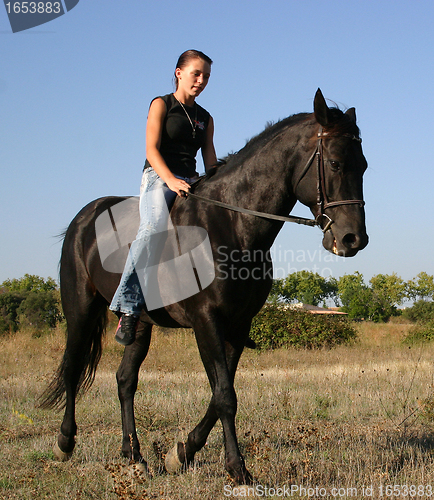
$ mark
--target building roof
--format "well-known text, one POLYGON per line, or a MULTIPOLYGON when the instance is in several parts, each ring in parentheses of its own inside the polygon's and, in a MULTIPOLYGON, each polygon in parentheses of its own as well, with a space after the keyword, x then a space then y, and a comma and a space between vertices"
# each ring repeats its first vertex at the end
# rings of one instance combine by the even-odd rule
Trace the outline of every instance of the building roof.
POLYGON ((347 313, 337 310, 340 308, 324 308, 307 304, 302 303, 299 303, 295 304, 290 304, 289 307, 291 309, 300 309, 304 310, 313 314, 320 314, 341 315, 347 315, 347 313))

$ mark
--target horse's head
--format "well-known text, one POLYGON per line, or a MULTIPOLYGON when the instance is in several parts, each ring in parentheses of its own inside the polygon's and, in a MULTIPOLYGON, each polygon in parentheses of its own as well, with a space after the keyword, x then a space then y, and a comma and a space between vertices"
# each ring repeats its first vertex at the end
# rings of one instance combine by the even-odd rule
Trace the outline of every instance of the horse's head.
MULTIPOLYGON (((316 122, 315 135, 312 139, 316 145, 316 150, 310 161, 300 175, 295 187, 297 199, 309 207, 324 231, 323 247, 339 256, 353 256, 367 245, 368 237, 366 232, 362 182, 363 175, 368 165, 362 151, 354 107, 344 113, 338 109, 328 107, 319 88, 314 101, 314 114, 316 122)), ((311 143, 310 150, 315 147, 311 143)))

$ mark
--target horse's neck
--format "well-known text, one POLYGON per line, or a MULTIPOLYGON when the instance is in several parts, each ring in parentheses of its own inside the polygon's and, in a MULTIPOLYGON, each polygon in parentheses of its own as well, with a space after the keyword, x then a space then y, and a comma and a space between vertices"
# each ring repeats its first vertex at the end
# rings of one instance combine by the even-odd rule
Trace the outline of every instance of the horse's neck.
MULTIPOLYGON (((229 204, 257 211, 278 215, 288 215, 297 201, 291 189, 296 168, 308 155, 305 147, 309 133, 304 137, 298 133, 291 133, 291 129, 283 132, 279 140, 272 140, 249 157, 244 157, 241 162, 237 162, 237 155, 226 165, 216 175, 205 188, 209 196, 229 204)), ((238 224, 245 224, 249 231, 245 231, 246 245, 254 247, 263 245, 270 246, 281 228, 281 223, 257 217, 254 224, 256 231, 251 231, 253 216, 241 216, 238 224)))

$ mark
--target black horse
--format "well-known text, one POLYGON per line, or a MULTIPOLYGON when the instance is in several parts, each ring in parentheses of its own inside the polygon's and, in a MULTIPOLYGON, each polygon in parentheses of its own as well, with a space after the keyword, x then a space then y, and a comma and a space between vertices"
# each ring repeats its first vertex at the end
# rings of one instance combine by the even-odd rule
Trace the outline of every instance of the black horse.
MULTIPOLYGON (((212 282, 197 293, 176 303, 142 313, 135 342, 126 348, 117 374, 118 392, 121 406, 123 435, 122 455, 143 464, 136 432, 134 414, 134 396, 137 386, 139 369, 148 352, 153 325, 193 328, 212 391, 212 396, 205 416, 189 434, 185 443, 178 443, 166 457, 166 468, 170 471, 184 467, 194 460, 195 453, 203 447, 216 421, 220 418, 223 428, 226 469, 236 483, 248 483, 252 481, 239 449, 235 429, 237 402, 234 380, 238 362, 248 338, 251 322, 266 300, 272 281, 269 251, 283 224, 281 220, 229 210, 194 196, 198 196, 235 206, 286 217, 298 200, 310 208, 318 225, 324 230, 323 247, 337 255, 353 256, 367 245, 362 187, 362 178, 367 165, 361 146, 354 107, 345 112, 327 106, 319 88, 314 98, 314 114, 297 114, 269 127, 192 188, 193 197, 177 198, 171 212, 172 225, 205 228, 214 260, 212 282), (231 256, 249 253, 255 257, 242 261, 231 256), (231 263, 232 273, 221 266, 222 262, 231 263), (243 266, 244 276, 237 275, 237 266, 243 266), (224 259, 219 258, 223 248, 226 253, 224 259)), ((41 407, 66 407, 55 451, 59 460, 66 460, 72 455, 77 429, 75 418, 75 400, 79 389, 85 390, 92 384, 101 353, 101 344, 106 322, 107 308, 119 282, 121 269, 111 268, 102 262, 97 239, 104 239, 103 229, 97 238, 96 222, 99 216, 109 213, 120 203, 130 203, 123 217, 116 221, 118 232, 128 229, 133 236, 138 224, 138 198, 106 197, 92 202, 80 211, 67 229, 63 245, 60 267, 61 298, 67 325, 67 342, 64 356, 56 377, 43 395, 41 407)))

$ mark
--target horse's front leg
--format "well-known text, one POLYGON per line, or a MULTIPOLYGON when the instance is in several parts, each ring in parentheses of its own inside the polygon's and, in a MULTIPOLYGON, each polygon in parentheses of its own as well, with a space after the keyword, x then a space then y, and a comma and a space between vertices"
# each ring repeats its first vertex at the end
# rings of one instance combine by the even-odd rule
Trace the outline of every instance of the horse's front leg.
MULTIPOLYGON (((239 449, 236 433, 235 420, 237 409, 237 399, 234 387, 234 379, 230 374, 228 368, 218 362, 210 367, 207 372, 213 392, 213 402, 215 410, 222 423, 225 449, 225 468, 229 474, 237 484, 252 484, 252 478, 245 465, 244 459, 239 449)), ((209 363, 210 357, 204 357, 207 361, 209 363)), ((238 358, 241 354, 243 347, 241 347, 238 358)))
POLYGON ((175 470, 176 464, 185 465, 193 461, 195 453, 203 447, 210 432, 218 419, 222 422, 225 446, 225 468, 237 484, 248 484, 252 483, 252 478, 246 467, 238 446, 235 428, 235 417, 237 409, 237 400, 233 384, 236 370, 249 330, 248 325, 233 331, 222 327, 222 322, 209 322, 195 329, 200 354, 209 379, 213 395, 207 411, 203 419, 189 435, 186 444, 180 443, 166 456, 166 465, 175 470), (224 331, 231 342, 224 342, 224 331))
POLYGON ((122 450, 122 454, 126 457, 137 462, 144 462, 140 453, 140 446, 136 431, 134 411, 134 396, 137 389, 139 369, 147 354, 150 345, 152 325, 140 322, 137 330, 135 343, 125 348, 124 355, 116 375, 118 386, 118 394, 121 406, 122 426, 123 433, 122 450))

